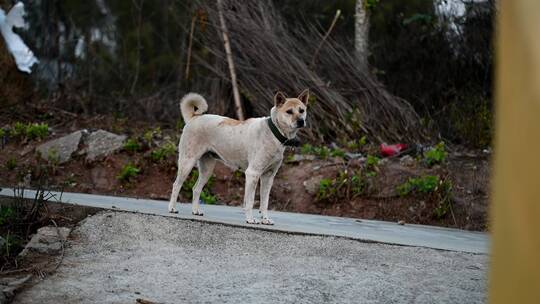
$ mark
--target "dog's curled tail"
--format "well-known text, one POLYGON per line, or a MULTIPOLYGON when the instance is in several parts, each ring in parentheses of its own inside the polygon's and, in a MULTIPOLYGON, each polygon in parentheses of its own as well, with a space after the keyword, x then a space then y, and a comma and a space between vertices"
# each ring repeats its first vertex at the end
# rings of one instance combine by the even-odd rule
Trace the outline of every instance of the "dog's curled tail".
POLYGON ((182 116, 186 124, 196 115, 200 115, 204 113, 208 110, 208 105, 206 100, 200 95, 196 93, 187 93, 182 99, 180 103, 180 107, 182 116))

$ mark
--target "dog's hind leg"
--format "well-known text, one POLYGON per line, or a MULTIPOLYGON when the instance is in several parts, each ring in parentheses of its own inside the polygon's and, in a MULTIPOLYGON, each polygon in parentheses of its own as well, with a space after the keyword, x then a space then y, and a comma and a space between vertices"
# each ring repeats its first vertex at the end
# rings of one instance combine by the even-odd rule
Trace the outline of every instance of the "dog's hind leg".
POLYGON ((210 156, 206 155, 202 155, 204 156, 199 159, 198 164, 199 175, 195 185, 193 188, 192 213, 193 215, 197 215, 202 216, 203 212, 199 206, 199 201, 200 195, 205 185, 208 181, 212 174, 216 163, 216 160, 210 156))
POLYGON ((180 156, 178 163, 178 170, 176 179, 174 183, 168 208, 169 213, 178 213, 175 207, 178 196, 182 186, 185 180, 191 171, 194 165, 196 160, 195 158, 191 158, 180 156))

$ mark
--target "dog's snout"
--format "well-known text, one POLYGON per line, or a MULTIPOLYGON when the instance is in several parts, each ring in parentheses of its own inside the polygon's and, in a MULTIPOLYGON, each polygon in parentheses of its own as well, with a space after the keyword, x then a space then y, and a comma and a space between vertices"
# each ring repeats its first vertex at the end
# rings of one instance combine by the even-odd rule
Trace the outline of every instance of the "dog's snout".
POLYGON ((297 120, 297 127, 304 127, 305 123, 305 120, 301 118, 297 120))

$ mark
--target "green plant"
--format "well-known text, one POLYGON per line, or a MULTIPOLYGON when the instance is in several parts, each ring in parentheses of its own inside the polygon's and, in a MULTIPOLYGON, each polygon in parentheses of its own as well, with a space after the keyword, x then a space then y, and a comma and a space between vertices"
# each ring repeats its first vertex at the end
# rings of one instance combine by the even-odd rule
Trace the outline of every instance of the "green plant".
POLYGON ((178 131, 182 131, 185 125, 185 121, 184 123, 183 119, 178 119, 176 123, 176 130, 178 131))
POLYGON ((335 194, 336 190, 334 186, 334 180, 328 178, 324 178, 320 180, 318 190, 316 196, 316 200, 321 201, 319 200, 324 200, 329 198, 335 194))
POLYGON ((36 139, 41 139, 39 140, 46 138, 48 135, 48 125, 43 123, 42 124, 38 124, 34 123, 35 124, 28 124, 26 130, 26 137, 31 140, 36 139))
POLYGON ((444 142, 440 142, 434 147, 430 149, 424 153, 424 163, 428 166, 432 166, 436 164, 440 164, 444 162, 445 161, 447 156, 447 152, 445 150, 445 146, 444 142))
POLYGON ((20 122, 16 122, 12 127, 12 135, 17 138, 21 139, 25 138, 29 140, 33 140, 36 139, 40 140, 46 138, 48 135, 48 125, 44 123, 40 124, 36 123, 32 123, 26 124, 20 122))
POLYGON ((2 128, 0 128, 0 140, 6 136, 7 134, 8 136, 8 130, 6 130, 2 128))
POLYGON ((147 130, 144 134, 143 137, 143 139, 149 144, 147 145, 152 145, 153 140, 154 138, 158 138, 162 136, 162 133, 160 127, 155 127, 157 128, 147 130))
POLYGON ((6 169, 12 171, 10 170, 14 170, 17 166, 17 160, 15 158, 11 158, 7 160, 5 165, 6 169))
POLYGON ((157 162, 163 161, 163 160, 172 155, 176 154, 176 145, 171 142, 167 142, 162 146, 154 150, 150 153, 150 157, 152 161, 157 162))
MULTIPOLYGON (((326 159, 330 156, 332 155, 332 150, 331 150, 324 146, 320 147, 316 147, 309 144, 304 144, 300 150, 300 153, 304 154, 308 154, 315 155, 320 158, 322 159, 326 159)), ((334 149, 334 153, 338 156, 341 154, 340 150, 334 149)), ((343 152, 343 157, 345 154, 345 152, 343 152)))
POLYGON ((123 147, 124 150, 131 153, 134 153, 141 150, 141 146, 138 141, 138 140, 133 138, 129 138, 125 143, 123 147))
POLYGON ((366 160, 366 164, 368 168, 372 168, 376 167, 379 163, 380 162, 380 158, 376 156, 370 155, 368 155, 366 160))
POLYGON ((59 154, 57 150, 55 149, 49 149, 48 152, 47 159, 49 163, 49 164, 54 165, 58 165, 59 163, 59 154))
POLYGON ((9 222, 15 216, 15 212, 13 208, 6 206, 1 206, 0 209, 0 226, 4 225, 9 222))
POLYGON ((343 158, 345 157, 345 151, 339 148, 335 148, 330 151, 330 156, 334 157, 338 157, 343 158))
POLYGON ((122 182, 129 182, 134 178, 140 173, 140 169, 130 164, 126 164, 121 170, 118 176, 117 177, 118 180, 122 182))
POLYGON ((407 182, 397 187, 397 191, 401 196, 405 196, 412 193, 430 193, 436 190, 440 180, 438 176, 427 175, 422 177, 414 178, 409 178, 407 182))
POLYGON ((337 202, 341 200, 349 200, 365 193, 367 183, 365 179, 361 174, 351 173, 346 170, 339 172, 336 178, 332 179, 328 178, 324 178, 320 180, 316 196, 316 201, 326 201, 337 202))

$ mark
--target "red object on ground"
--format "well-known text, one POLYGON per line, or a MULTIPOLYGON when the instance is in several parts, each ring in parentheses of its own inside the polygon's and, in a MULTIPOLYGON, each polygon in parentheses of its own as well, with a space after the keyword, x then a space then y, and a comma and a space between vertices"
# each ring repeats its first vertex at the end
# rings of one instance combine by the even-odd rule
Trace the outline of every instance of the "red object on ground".
POLYGON ((388 145, 383 143, 380 146, 381 155, 385 157, 392 156, 398 154, 407 148, 407 146, 408 145, 399 143, 399 144, 388 145))

